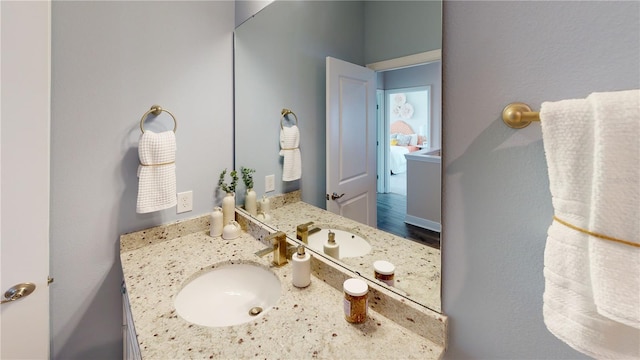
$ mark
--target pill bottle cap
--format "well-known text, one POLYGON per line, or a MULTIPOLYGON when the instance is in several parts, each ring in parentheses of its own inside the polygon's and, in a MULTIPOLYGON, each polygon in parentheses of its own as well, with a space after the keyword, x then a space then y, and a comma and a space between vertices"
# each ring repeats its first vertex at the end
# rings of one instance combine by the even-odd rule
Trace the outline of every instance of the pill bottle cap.
POLYGON ((367 294, 368 290, 368 286, 366 282, 360 279, 355 278, 351 278, 346 280, 343 285, 344 292, 352 296, 361 296, 367 294))
POLYGON ((376 272, 383 275, 390 275, 394 274, 395 268, 395 266, 391 263, 387 261, 381 260, 379 260, 374 262, 373 266, 375 271, 376 272))

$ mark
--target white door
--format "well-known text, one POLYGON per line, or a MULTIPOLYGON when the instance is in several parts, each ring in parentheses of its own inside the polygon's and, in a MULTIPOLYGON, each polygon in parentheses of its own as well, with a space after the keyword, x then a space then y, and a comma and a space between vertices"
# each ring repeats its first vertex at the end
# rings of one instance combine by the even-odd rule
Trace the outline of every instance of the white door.
POLYGON ((5 292, 16 284, 31 283, 36 286, 34 292, 18 300, 1 303, 0 308, 0 359, 49 359, 49 292, 47 280, 49 272, 49 177, 50 137, 50 77, 51 5, 49 1, 27 2, 0 1, 1 42, 0 151, 0 272, 0 298, 4 299, 5 292))
POLYGON ((376 89, 376 128, 377 136, 376 149, 377 153, 376 157, 377 175, 377 193, 384 193, 388 192, 388 180, 385 175, 387 170, 385 153, 387 149, 387 143, 386 139, 388 138, 386 132, 385 101, 384 90, 376 89))
POLYGON ((326 177, 327 210, 373 227, 377 227, 376 196, 376 75, 372 70, 327 56, 326 63, 326 177))

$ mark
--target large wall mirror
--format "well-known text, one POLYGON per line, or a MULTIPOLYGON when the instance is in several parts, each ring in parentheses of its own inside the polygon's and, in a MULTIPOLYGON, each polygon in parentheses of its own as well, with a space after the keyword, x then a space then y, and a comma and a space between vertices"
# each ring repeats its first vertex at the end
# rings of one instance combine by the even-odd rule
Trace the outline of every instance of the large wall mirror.
MULTIPOLYGON (((440 53, 442 38, 442 5, 440 1, 274 1, 237 27, 235 33, 235 166, 255 169, 254 188, 260 198, 265 192, 265 175, 275 175, 275 191, 265 194, 269 196, 300 190, 303 202, 326 210, 326 96, 325 63, 328 56, 358 65, 388 70, 377 72, 377 98, 382 116, 377 121, 378 163, 378 190, 380 199, 389 193, 399 195, 397 202, 387 205, 405 212, 411 208, 406 199, 412 197, 412 189, 423 189, 423 175, 400 168, 391 158, 389 147, 393 141, 410 139, 410 155, 421 155, 430 150, 430 159, 438 157, 438 173, 428 175, 437 179, 437 196, 440 196, 440 169, 441 109, 441 62, 423 54, 440 53), (295 181, 282 181, 283 160, 280 154, 280 130, 283 108, 291 109, 296 115, 299 126, 302 178, 295 181), (398 120, 410 129, 398 129, 398 120), (399 70, 388 64, 403 64, 399 70), (427 59, 423 65, 416 59, 427 59)), ((423 244, 439 254, 439 197, 437 203, 437 219, 423 223, 419 218, 408 235, 404 221, 412 216, 396 217, 389 215, 378 216, 378 228, 394 233, 393 227, 404 229, 405 233, 396 235, 413 239, 404 241, 423 244)), ((439 286, 434 301, 408 296, 409 299, 440 312, 439 286)), ((366 273, 353 265, 342 264, 355 271, 366 273)), ((393 248, 402 253, 403 247, 401 242, 393 248)), ((244 195, 238 194, 238 204, 242 203, 244 195)))

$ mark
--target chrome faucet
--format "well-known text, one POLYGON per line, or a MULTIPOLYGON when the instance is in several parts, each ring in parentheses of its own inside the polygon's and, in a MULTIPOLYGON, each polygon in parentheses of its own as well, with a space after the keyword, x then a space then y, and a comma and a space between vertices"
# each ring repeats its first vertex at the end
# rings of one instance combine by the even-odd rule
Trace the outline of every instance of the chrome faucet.
POLYGON ((303 243, 308 245, 308 236, 313 233, 316 232, 320 231, 320 228, 315 226, 313 221, 298 225, 296 228, 296 237, 297 239, 302 241, 303 243))
POLYGON ((279 267, 287 264, 288 260, 287 259, 287 240, 286 235, 283 231, 279 231, 274 233, 267 236, 266 240, 270 242, 272 246, 254 253, 260 257, 264 256, 270 253, 273 253, 273 259, 272 264, 279 267))

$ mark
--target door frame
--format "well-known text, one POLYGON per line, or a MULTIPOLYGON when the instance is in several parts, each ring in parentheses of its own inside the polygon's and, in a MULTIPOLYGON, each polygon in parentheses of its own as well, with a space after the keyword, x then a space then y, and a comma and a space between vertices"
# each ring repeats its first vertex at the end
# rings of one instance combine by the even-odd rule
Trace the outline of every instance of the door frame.
MULTIPOLYGON (((382 161, 384 164, 384 193, 389 193, 391 175, 389 169, 391 147, 388 140, 391 134, 390 129, 391 119, 389 115, 389 110, 384 113, 382 133, 383 131, 384 145, 382 153, 383 157, 382 161)), ((409 87, 385 90, 383 90, 385 107, 388 109, 391 107, 390 100, 391 95, 399 93, 408 93, 413 92, 426 91, 429 99, 428 106, 426 130, 426 134, 431 134, 432 120, 431 114, 432 110, 431 97, 432 99, 431 86, 429 85, 420 85, 422 86, 409 87)), ((416 132, 416 128, 412 129, 416 132)))
POLYGON ((385 127, 386 121, 385 90, 380 89, 376 89, 376 104, 377 108, 376 115, 376 134, 377 138, 376 149, 377 178, 376 180, 378 193, 384 193, 388 192, 388 179, 385 175, 388 170, 388 163, 386 160, 387 156, 385 154, 386 148, 385 141, 386 143, 385 127))
MULTIPOLYGON (((384 106, 380 106, 380 101, 378 101, 378 112, 382 111, 382 119, 378 116, 377 130, 376 137, 378 144, 376 151, 376 155, 377 173, 378 177, 376 185, 377 192, 387 193, 389 188, 389 168, 388 164, 389 150, 386 145, 380 150, 380 144, 383 144, 390 135, 388 132, 389 124, 384 106), (381 164, 383 168, 381 171, 380 166, 381 164), (382 174, 382 179, 379 178, 382 174)), ((368 64, 365 67, 375 71, 377 77, 380 72, 400 69, 414 66, 423 65, 439 61, 442 59, 442 49, 437 49, 424 52, 368 64)), ((376 99, 378 100, 379 91, 387 92, 383 89, 376 89, 376 99)), ((382 104, 386 103, 386 96, 383 96, 384 100, 382 104)))

